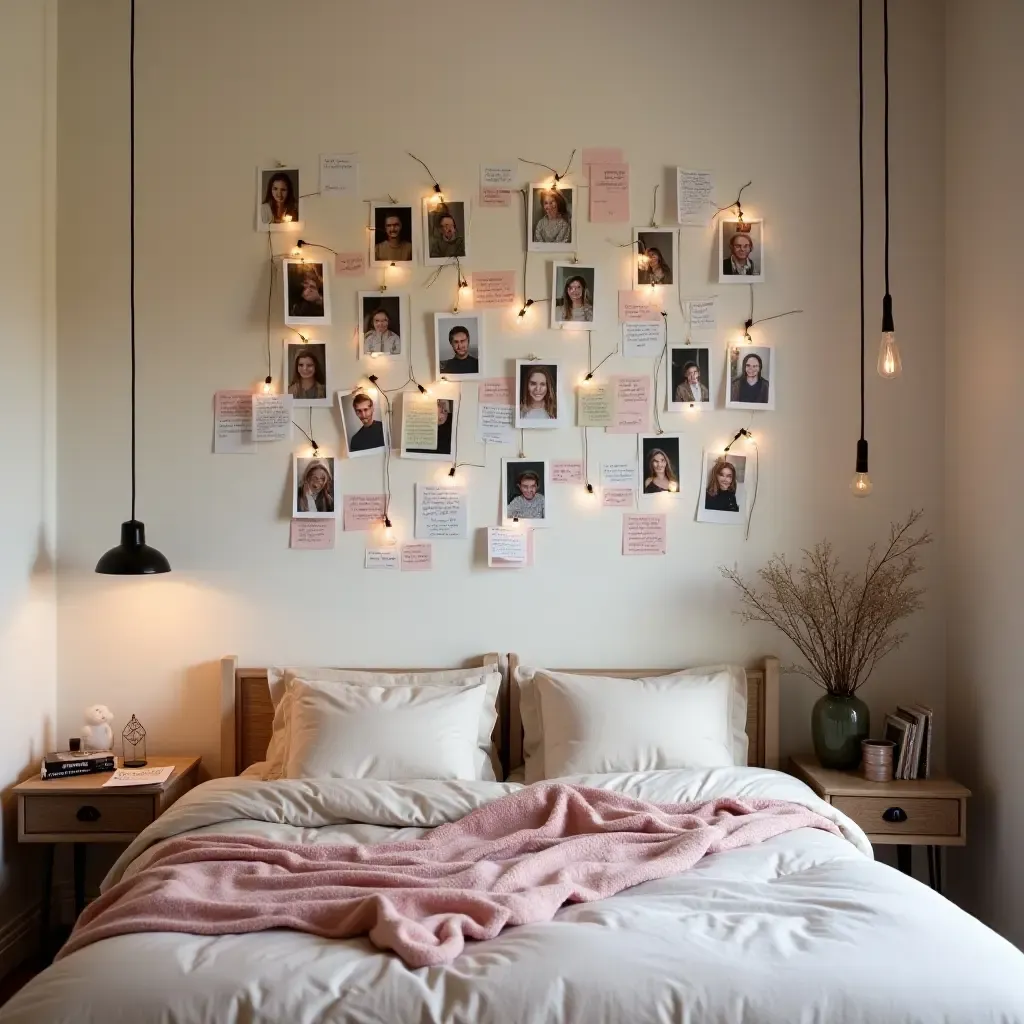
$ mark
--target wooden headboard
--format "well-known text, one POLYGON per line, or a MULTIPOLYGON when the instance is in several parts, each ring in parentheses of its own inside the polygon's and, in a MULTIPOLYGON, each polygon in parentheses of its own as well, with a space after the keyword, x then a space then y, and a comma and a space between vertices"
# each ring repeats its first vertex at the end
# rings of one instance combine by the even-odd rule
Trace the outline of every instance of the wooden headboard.
MULTIPOLYGON (((747 687, 747 705, 748 765, 772 768, 779 767, 779 660, 769 655, 746 669, 747 687)), ((509 701, 508 716, 509 721, 507 754, 502 757, 507 772, 523 765, 523 731, 516 671, 521 663, 520 657, 511 652, 508 656, 509 701)), ((583 675, 635 678, 664 675, 679 669, 555 669, 551 670, 583 675)))
MULTIPOLYGON (((252 764, 264 760, 272 732, 274 709, 270 694, 267 668, 238 668, 237 657, 228 656, 221 658, 221 776, 237 775, 252 764)), ((468 660, 463 666, 448 667, 490 667, 502 673, 502 682, 498 698, 498 721, 495 728, 495 737, 499 741, 503 765, 507 741, 508 676, 498 653, 468 660)), ((393 668, 359 667, 351 670, 399 673, 437 671, 437 668, 393 668)))

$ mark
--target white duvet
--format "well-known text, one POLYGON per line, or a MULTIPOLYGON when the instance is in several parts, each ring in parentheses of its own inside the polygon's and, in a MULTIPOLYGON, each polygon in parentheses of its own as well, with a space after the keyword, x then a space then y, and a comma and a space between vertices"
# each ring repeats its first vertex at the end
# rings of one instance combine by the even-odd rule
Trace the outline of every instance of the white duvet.
MULTIPOLYGON (((0 1011, 1 1024, 259 1024, 471 1022, 475 1024, 705 1022, 880 1024, 911 1022, 1024 1022, 1024 954, 927 887, 872 860, 870 846, 857 826, 790 776, 753 767, 573 777, 564 781, 615 789, 649 801, 678 802, 725 796, 763 796, 796 801, 838 822, 844 838, 807 828, 753 846, 706 857, 685 874, 635 887, 601 902, 564 907, 551 922, 508 929, 494 940, 473 944, 448 967, 412 969, 363 940, 328 940, 284 930, 240 936, 201 937, 162 933, 116 937, 86 947, 47 969, 0 1011)), ((274 781, 243 777, 210 781, 188 793, 134 842, 104 880, 104 888, 146 864, 149 849, 169 836, 207 831, 254 834, 288 841, 371 843, 414 836, 520 787, 516 784, 475 782, 274 781)))

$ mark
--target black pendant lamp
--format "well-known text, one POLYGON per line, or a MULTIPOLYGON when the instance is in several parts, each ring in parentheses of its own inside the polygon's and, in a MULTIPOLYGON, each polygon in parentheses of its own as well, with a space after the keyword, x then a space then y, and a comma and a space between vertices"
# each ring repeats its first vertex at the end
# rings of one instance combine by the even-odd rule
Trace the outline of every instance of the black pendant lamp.
POLYGON ((888 0, 883 0, 883 64, 884 86, 884 255, 885 289, 882 307, 882 331, 876 371, 884 378, 891 378, 900 374, 902 367, 899 349, 896 342, 890 290, 889 266, 890 211, 889 162, 889 41, 888 0))
POLYGON ((864 497, 871 493, 872 485, 868 472, 868 443, 865 437, 865 274, 864 248, 864 87, 863 64, 863 0, 859 0, 858 7, 859 26, 858 37, 859 132, 859 200, 860 222, 860 435, 856 449, 855 474, 850 486, 855 496, 864 497))
POLYGON ((135 518, 136 494, 136 365, 135 310, 135 0, 130 0, 131 12, 130 39, 130 156, 131 162, 130 185, 130 336, 131 358, 131 519, 121 524, 121 540, 119 545, 107 551, 96 564, 96 573, 115 575, 143 575, 170 572, 171 566, 163 554, 145 543, 145 525, 135 518))

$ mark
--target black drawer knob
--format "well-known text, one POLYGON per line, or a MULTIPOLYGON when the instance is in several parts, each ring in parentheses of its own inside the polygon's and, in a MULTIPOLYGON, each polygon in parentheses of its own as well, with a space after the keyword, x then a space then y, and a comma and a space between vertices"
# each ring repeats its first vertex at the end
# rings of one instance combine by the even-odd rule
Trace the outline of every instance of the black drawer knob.
POLYGON ((101 813, 99 809, 90 805, 84 805, 78 809, 76 816, 79 821, 84 822, 94 822, 100 819, 101 813))
POLYGON ((908 815, 901 807, 890 807, 883 812, 882 817, 884 821, 891 823, 902 823, 908 820, 908 815))

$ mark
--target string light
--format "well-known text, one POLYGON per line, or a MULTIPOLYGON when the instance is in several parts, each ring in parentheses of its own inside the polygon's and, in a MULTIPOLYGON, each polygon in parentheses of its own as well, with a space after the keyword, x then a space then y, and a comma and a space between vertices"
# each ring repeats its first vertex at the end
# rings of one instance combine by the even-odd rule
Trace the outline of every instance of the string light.
POLYGON ((384 526, 383 533, 384 542, 388 545, 393 545, 395 542, 395 538, 392 521, 386 515, 383 519, 384 526))
POLYGON ((902 365, 899 349, 896 343, 889 275, 890 202, 889 175, 889 45, 888 0, 883 0, 883 62, 884 84, 884 207, 885 217, 884 250, 885 290, 882 307, 882 329, 877 367, 878 374, 887 380, 901 374, 902 365))
POLYGON ((269 374, 265 379, 262 388, 262 392, 264 395, 268 395, 272 393, 272 378, 269 374))

